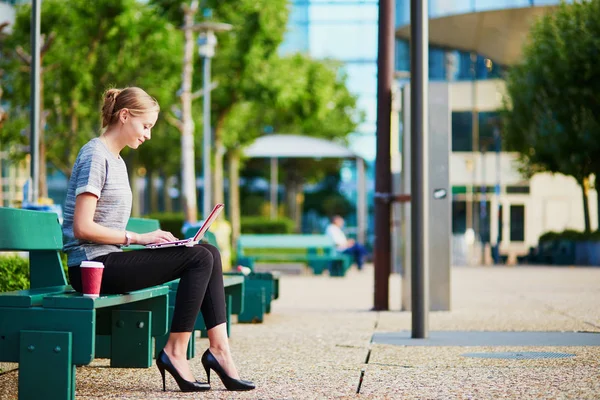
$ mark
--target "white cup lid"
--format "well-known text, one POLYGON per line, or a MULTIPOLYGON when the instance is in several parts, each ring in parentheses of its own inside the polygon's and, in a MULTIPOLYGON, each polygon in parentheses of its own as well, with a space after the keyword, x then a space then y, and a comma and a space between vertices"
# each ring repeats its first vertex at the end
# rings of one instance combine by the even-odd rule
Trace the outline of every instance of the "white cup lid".
POLYGON ((104 264, 102 262, 88 261, 83 261, 80 266, 80 267, 85 268, 104 268, 104 264))

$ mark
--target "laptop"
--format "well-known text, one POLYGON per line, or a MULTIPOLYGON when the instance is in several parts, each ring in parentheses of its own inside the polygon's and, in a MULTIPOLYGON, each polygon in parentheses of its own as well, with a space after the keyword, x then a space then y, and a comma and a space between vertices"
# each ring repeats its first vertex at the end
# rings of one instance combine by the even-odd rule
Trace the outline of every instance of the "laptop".
POLYGON ((148 244, 144 247, 152 249, 165 248, 179 246, 186 246, 190 247, 198 244, 200 240, 204 237, 204 235, 222 210, 224 206, 223 204, 217 204, 213 209, 202 225, 193 237, 188 239, 166 242, 148 244))

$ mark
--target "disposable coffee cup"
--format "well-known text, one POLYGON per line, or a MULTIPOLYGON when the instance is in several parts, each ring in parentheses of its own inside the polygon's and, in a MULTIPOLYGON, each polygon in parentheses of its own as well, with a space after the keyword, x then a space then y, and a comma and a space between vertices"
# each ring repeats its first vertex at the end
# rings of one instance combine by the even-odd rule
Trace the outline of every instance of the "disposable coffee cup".
POLYGON ((82 288, 83 296, 93 298, 99 297, 104 266, 102 262, 87 261, 83 261, 80 266, 81 268, 81 272, 82 288))

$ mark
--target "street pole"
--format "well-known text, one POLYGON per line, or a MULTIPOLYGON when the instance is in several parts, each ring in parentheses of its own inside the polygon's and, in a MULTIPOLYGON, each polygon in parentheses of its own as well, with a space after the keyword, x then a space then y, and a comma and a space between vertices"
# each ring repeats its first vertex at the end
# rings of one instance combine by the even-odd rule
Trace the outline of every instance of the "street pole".
POLYGON ((194 224, 197 220, 197 195, 196 197, 194 135, 195 127, 192 115, 192 96, 193 66, 194 50, 193 25, 194 17, 198 9, 198 0, 193 0, 189 6, 183 6, 184 14, 184 55, 181 94, 181 102, 182 106, 181 113, 181 150, 182 180, 181 185, 182 189, 184 213, 186 222, 194 224))
POLYGON ((486 244, 484 236, 488 227, 487 222, 487 216, 488 212, 487 208, 486 173, 485 158, 486 150, 485 145, 481 145, 480 149, 481 151, 481 173, 480 200, 479 219, 481 247, 481 256, 482 264, 485 264, 486 244))
MULTIPOLYGON (((211 103, 211 86, 210 82, 211 76, 211 56, 205 56, 203 63, 203 180, 204 184, 203 197, 203 219, 206 219, 210 213, 212 206, 212 185, 211 162, 211 141, 212 137, 211 128, 211 115, 210 111, 211 103)), ((208 35, 212 34, 212 31, 208 31, 208 35)))
POLYGON ((391 191, 392 187, 390 142, 391 134, 392 85, 394 70, 393 56, 394 52, 394 30, 395 0, 379 0, 379 9, 377 80, 377 126, 376 153, 375 212, 374 280, 374 310, 389 310, 389 279, 391 268, 391 191))
POLYGON ((493 252, 494 260, 494 264, 498 265, 500 261, 499 256, 499 250, 502 232, 502 226, 501 203, 500 195, 501 175, 501 158, 500 156, 501 146, 500 129, 497 122, 494 127, 494 132, 493 130, 495 148, 496 156, 496 167, 495 165, 496 173, 495 195, 496 201, 496 211, 495 215, 498 220, 497 236, 495 242, 495 248, 493 252))
POLYGON ((40 36, 41 4, 42 0, 32 0, 31 23, 31 49, 30 102, 30 175, 32 179, 30 190, 32 203, 37 203, 39 192, 39 140, 40 118, 40 74, 41 70, 40 65, 40 36))
MULTIPOLYGON (((211 83, 211 61, 215 54, 217 43, 215 32, 222 32, 232 30, 232 25, 210 21, 205 21, 194 25, 193 30, 200 32, 198 39, 198 51, 200 56, 203 57, 203 180, 204 184, 203 205, 203 218, 206 219, 210 213, 213 206, 211 161, 212 149, 211 110, 211 91, 214 87, 211 83)), ((210 10, 205 10, 205 16, 208 17, 212 16, 210 10)))
POLYGON ((428 332, 429 292, 428 227, 429 220, 428 215, 429 204, 428 145, 428 11, 427 0, 411 0, 411 43, 410 47, 411 73, 410 79, 411 87, 410 95, 411 109, 411 190, 412 197, 411 208, 411 256, 411 280, 412 338, 428 338, 428 332))

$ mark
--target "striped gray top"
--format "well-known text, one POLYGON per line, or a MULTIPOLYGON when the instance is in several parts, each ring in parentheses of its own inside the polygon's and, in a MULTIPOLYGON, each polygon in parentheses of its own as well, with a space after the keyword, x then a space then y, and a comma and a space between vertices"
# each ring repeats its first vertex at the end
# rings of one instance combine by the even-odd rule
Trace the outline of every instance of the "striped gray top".
POLYGON ((114 229, 124 231, 131 213, 132 201, 132 195, 125 163, 121 157, 115 157, 99 138, 94 138, 82 147, 76 159, 68 185, 64 211, 63 233, 64 245, 63 250, 68 256, 68 266, 79 266, 82 261, 91 260, 102 255, 117 251, 122 251, 119 244, 111 245, 97 244, 76 239, 73 233, 73 219, 76 196, 83 193, 92 193, 98 197, 94 218, 95 222, 103 226, 114 229))

